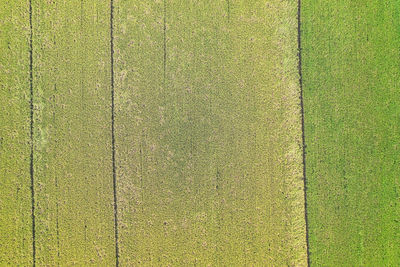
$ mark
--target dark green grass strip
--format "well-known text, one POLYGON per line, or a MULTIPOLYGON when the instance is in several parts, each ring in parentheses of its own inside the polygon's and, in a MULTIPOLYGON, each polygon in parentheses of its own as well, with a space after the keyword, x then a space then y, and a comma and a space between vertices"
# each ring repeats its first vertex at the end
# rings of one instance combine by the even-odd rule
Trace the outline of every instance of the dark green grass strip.
POLYGON ((34 171, 33 160, 34 156, 33 133, 33 128, 34 124, 33 119, 33 64, 33 38, 32 15, 32 1, 30 0, 29 3, 29 21, 30 29, 29 52, 29 60, 30 84, 30 168, 31 188, 30 186, 31 192, 31 206, 32 228, 32 256, 33 266, 37 265, 36 264, 36 254, 35 231, 35 204, 34 171))
POLYGON ((115 240, 116 266, 119 266, 119 256, 118 235, 118 217, 117 196, 117 192, 116 187, 117 189, 116 175, 115 152, 115 125, 114 120, 115 122, 114 103, 114 47, 113 24, 113 20, 114 12, 113 0, 111 0, 110 3, 110 44, 111 52, 110 50, 111 70, 111 113, 112 147, 112 163, 113 183, 113 187, 114 209, 114 218, 115 240))
POLYGON ((301 117, 302 142, 302 162, 303 166, 304 198, 304 208, 306 240, 307 260, 307 265, 310 266, 309 243, 308 219, 307 204, 307 189, 306 166, 306 148, 305 135, 304 112, 303 87, 302 72, 302 60, 301 53, 302 55, 301 38, 301 0, 298 0, 298 9, 297 13, 298 25, 298 65, 299 77, 300 95, 301 117))

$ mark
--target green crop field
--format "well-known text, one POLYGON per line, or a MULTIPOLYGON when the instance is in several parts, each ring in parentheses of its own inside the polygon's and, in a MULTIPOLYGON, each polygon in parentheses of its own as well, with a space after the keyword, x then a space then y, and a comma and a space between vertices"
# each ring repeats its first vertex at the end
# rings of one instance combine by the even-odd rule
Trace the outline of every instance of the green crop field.
POLYGON ((32 233, 30 177, 30 114, 29 57, 29 16, 28 1, 14 2, 8 4, 1 0, 0 13, 0 265, 29 265, 32 261, 32 233))
POLYGON ((32 1, 33 53, 33 96, 34 114, 33 127, 34 161, 35 233, 36 261, 37 265, 89 265, 111 265, 115 261, 114 242, 111 126, 111 96, 109 23, 110 19, 109 4, 104 1, 43 1, 32 1))
POLYGON ((312 265, 321 266, 399 266, 400 262, 400 2, 392 0, 384 1, 375 0, 363 1, 320 1, 303 1, 302 16, 303 78, 305 109, 305 132, 307 148, 307 167, 310 252, 312 265))
POLYGON ((336 1, 308 0, 108 0, 34 0, 12 1, 0 0, 0 266, 315 266, 400 266, 400 3, 395 0, 336 1))

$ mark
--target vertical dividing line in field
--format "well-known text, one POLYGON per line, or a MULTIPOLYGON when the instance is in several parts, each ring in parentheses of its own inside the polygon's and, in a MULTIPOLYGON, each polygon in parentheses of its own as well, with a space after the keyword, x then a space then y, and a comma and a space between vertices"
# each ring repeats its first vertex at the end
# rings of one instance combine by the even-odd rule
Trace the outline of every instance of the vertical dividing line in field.
POLYGON ((304 193, 304 202, 306 235, 307 265, 310 266, 309 240, 308 220, 307 201, 307 190, 306 167, 306 151, 305 134, 304 111, 304 101, 303 97, 304 93, 303 90, 302 67, 302 62, 301 31, 301 0, 298 0, 298 9, 297 13, 298 27, 298 69, 299 75, 300 97, 301 117, 302 139, 302 151, 303 171, 304 193))
POLYGON ((230 20, 230 0, 226 0, 227 4, 227 16, 229 22, 230 20))
POLYGON ((163 86, 165 91, 166 81, 166 61, 167 57, 166 52, 166 0, 164 0, 163 3, 163 86))
POLYGON ((119 266, 119 257, 118 234, 118 219, 117 198, 117 192, 116 175, 115 152, 115 125, 114 120, 115 122, 114 111, 114 47, 113 24, 113 18, 114 12, 113 14, 114 9, 113 0, 110 0, 110 48, 111 78, 111 121, 112 153, 112 162, 113 184, 114 210, 114 219, 115 241, 116 265, 119 266))
POLYGON ((33 117, 34 113, 33 112, 33 37, 32 14, 32 0, 29 0, 29 20, 30 28, 29 51, 29 71, 30 75, 29 79, 30 85, 30 173, 31 187, 30 185, 31 193, 31 206, 32 228, 32 261, 34 267, 36 263, 36 254, 35 231, 35 202, 34 179, 34 168, 33 163, 34 155, 33 132, 33 128, 34 124, 33 117))

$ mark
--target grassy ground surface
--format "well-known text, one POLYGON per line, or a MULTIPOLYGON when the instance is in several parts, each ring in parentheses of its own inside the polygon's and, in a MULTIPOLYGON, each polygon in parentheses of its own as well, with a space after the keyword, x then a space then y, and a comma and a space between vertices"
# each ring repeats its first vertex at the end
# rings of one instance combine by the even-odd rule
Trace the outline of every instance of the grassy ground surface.
POLYGON ((131 263, 153 265, 254 265, 265 263, 272 265, 306 265, 306 252, 301 154, 301 131, 297 66, 297 1, 270 1, 266 4, 259 1, 178 1, 130 2, 115 0, 115 73, 116 147, 120 258, 121 264, 131 263))
POLYGON ((303 75, 304 84, 307 155, 308 199, 311 263, 316 266, 398 266, 400 262, 400 179, 400 144, 400 117, 400 3, 396 1, 303 1, 302 17, 303 75))
POLYGON ((30 115, 29 58, 29 8, 28 1, 15 1, 10 4, 0 0, 0 265, 22 265, 29 266, 32 262, 32 233, 30 179, 30 115))
POLYGON ((110 10, 108 1, 44 1, 33 1, 33 47, 34 131, 34 172, 36 207, 35 211, 36 221, 36 265, 86 265, 111 266, 115 263, 111 137, 110 34, 110 10))

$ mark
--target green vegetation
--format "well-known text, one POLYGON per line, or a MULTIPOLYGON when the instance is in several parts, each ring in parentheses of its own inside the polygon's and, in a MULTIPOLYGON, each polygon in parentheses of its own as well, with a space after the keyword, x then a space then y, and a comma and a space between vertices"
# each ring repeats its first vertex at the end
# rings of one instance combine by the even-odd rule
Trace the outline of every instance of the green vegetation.
POLYGON ((0 266, 88 266, 112 266, 119 262, 121 266, 308 266, 307 242, 312 266, 399 266, 400 261, 400 3, 395 0, 301 1, 301 36, 298 35, 298 0, 217 0, 91 1, 25 0, 0 2, 0 266), (302 145, 301 80, 303 81, 305 122, 307 191, 309 243, 306 238, 302 145), (302 46, 302 80, 299 75, 298 36, 302 46))
POLYGON ((36 211, 36 265, 73 265, 86 266, 90 264, 101 266, 111 266, 115 263, 113 200, 111 134, 110 22, 110 11, 108 1, 43 1, 33 1, 33 40, 34 136, 34 170, 36 211))
POLYGON ((133 264, 156 265, 203 265, 217 266, 269 264, 273 266, 286 265, 306 266, 306 251, 302 172, 300 107, 297 62, 297 1, 269 1, 267 5, 261 1, 138 1, 134 3, 117 0, 115 4, 115 40, 116 146, 120 258, 121 265, 133 264))
POLYGON ((325 1, 303 1, 302 21, 303 70, 307 155, 308 201, 310 237, 311 264, 317 266, 398 266, 400 262, 400 145, 400 67, 400 3, 394 0, 382 1, 325 1))
POLYGON ((29 57, 29 33, 30 35, 28 1, 13 1, 6 4, 2 1, 0 5, 0 262, 0 266, 12 265, 29 266, 32 262, 32 234, 30 176, 30 114, 29 57))

